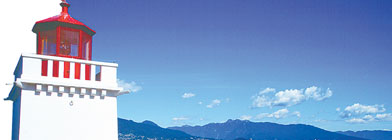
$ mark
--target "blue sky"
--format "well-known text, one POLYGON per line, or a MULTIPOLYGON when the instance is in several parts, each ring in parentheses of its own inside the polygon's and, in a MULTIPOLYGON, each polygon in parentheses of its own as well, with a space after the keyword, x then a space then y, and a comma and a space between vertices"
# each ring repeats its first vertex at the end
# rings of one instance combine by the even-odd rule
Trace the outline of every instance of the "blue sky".
POLYGON ((264 0, 132 0, 100 1, 87 0, 81 1, 70 0, 70 15, 86 24, 97 32, 93 39, 93 60, 115 62, 119 64, 118 75, 124 84, 137 92, 118 97, 118 116, 136 121, 151 120, 164 127, 180 125, 200 125, 212 122, 223 122, 227 120, 240 118, 258 122, 268 121, 286 124, 295 123, 309 124, 329 130, 392 129, 392 92, 392 54, 392 14, 391 1, 334 0, 324 1, 304 0, 298 1, 264 0), (182 98, 187 92, 188 98, 182 98))

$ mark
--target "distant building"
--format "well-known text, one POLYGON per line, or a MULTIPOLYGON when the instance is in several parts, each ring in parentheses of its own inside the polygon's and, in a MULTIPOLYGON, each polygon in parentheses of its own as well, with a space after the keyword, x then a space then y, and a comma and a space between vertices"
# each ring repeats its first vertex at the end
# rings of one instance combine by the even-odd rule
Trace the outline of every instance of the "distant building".
POLYGON ((96 32, 70 16, 68 12, 69 4, 64 1, 61 4, 62 10, 61 14, 53 17, 36 22, 33 28, 33 32, 37 34, 37 50, 36 54, 22 54, 14 72, 15 78, 14 86, 6 100, 13 100, 12 140, 114 140, 118 139, 117 120, 117 96, 126 93, 117 84, 117 70, 118 64, 92 61, 92 37, 96 32))

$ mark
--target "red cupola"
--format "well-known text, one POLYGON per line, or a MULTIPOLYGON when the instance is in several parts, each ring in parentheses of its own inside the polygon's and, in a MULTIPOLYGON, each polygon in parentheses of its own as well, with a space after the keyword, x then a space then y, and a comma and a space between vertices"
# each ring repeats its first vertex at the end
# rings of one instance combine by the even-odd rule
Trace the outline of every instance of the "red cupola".
POLYGON ((61 2, 62 11, 59 15, 42 20, 36 22, 34 26, 32 31, 37 34, 37 54, 65 57, 78 59, 91 60, 92 37, 96 32, 81 22, 71 17, 68 12, 69 4, 63 0, 62 4, 61 2))

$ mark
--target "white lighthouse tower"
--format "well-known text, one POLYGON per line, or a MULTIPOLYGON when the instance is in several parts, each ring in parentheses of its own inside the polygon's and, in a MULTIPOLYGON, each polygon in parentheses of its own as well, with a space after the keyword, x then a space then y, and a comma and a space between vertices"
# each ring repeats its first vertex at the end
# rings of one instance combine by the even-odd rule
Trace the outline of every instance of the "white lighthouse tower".
POLYGON ((12 140, 114 140, 118 139, 117 125, 117 96, 123 94, 122 89, 117 84, 117 69, 118 65, 115 63, 110 63, 91 61, 92 51, 92 37, 96 32, 70 16, 68 12, 69 4, 64 1, 61 4, 62 10, 61 14, 53 17, 36 22, 33 28, 33 32, 37 34, 37 50, 36 54, 22 54, 14 72, 15 78, 14 85, 7 99, 13 101, 12 140))

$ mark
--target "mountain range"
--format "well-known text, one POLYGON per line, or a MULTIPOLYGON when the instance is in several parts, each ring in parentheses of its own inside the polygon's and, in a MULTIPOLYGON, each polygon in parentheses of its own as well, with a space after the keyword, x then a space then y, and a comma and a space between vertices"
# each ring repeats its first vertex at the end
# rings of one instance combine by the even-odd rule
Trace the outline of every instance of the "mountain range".
POLYGON ((150 121, 145 121, 141 123, 138 123, 131 120, 127 120, 119 118, 118 119, 118 126, 119 140, 211 140, 209 139, 205 139, 193 136, 181 131, 163 128, 154 123, 150 121))
POLYGON ((374 130, 372 131, 367 130, 363 131, 340 131, 336 132, 338 133, 350 136, 359 137, 374 140, 392 140, 392 131, 388 131, 374 130))
POLYGON ((129 120, 118 118, 118 124, 119 140, 317 140, 364 140, 368 139, 375 140, 383 140, 392 139, 392 131, 343 131, 333 132, 321 129, 310 125, 298 124, 283 125, 281 124, 266 122, 253 122, 245 120, 229 120, 223 123, 211 123, 201 126, 188 126, 188 125, 176 127, 163 128, 151 121, 146 121, 139 123, 129 120))
POLYGON ((264 122, 254 122, 243 120, 229 120, 224 123, 212 123, 202 126, 189 126, 175 127, 171 127, 168 129, 179 130, 185 132, 191 135, 210 138, 226 140, 232 140, 241 138, 243 139, 264 140, 291 140, 295 139, 302 140, 316 140, 329 140, 333 139, 338 140, 363 140, 362 138, 354 137, 341 134, 324 130, 313 126, 300 124, 283 125, 274 123, 264 122))

